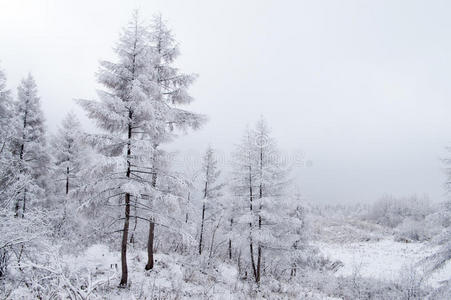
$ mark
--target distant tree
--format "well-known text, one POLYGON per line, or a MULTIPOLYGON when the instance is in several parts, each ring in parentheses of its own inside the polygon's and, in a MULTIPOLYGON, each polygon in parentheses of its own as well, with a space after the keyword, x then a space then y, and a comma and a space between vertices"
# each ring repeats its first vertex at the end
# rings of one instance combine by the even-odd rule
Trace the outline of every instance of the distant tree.
POLYGON ((254 232, 255 228, 254 209, 255 191, 257 187, 257 162, 255 148, 255 141, 252 131, 248 128, 242 138, 241 143, 237 147, 233 155, 232 167, 233 169, 231 187, 235 196, 248 203, 247 206, 249 210, 247 211, 245 207, 240 207, 241 216, 233 218, 231 219, 239 219, 240 223, 247 223, 249 226, 248 234, 250 257, 252 270, 255 280, 257 280, 257 270, 254 255, 254 232))
POLYGON ((210 147, 208 147, 203 159, 202 172, 202 181, 203 185, 202 198, 202 204, 201 225, 200 229, 199 250, 199 254, 202 254, 203 244, 203 238, 204 228, 206 209, 206 203, 211 201, 219 195, 219 192, 222 186, 217 184, 216 183, 220 175, 220 171, 218 170, 217 161, 214 156, 214 150, 210 147))
POLYGON ((62 122, 61 127, 60 126, 57 133, 51 140, 51 151, 53 160, 52 160, 54 168, 53 173, 53 180, 59 188, 57 188, 57 193, 61 192, 67 195, 71 190, 79 185, 80 175, 83 163, 88 160, 86 150, 83 144, 81 124, 74 113, 68 113, 62 122))
POLYGON ((260 283, 264 248, 276 248, 284 249, 288 247, 281 238, 285 228, 280 224, 285 224, 289 213, 283 200, 285 189, 288 183, 287 176, 288 172, 275 145, 275 141, 271 138, 269 129, 265 121, 260 119, 254 130, 247 130, 241 143, 235 152, 233 180, 232 186, 236 196, 243 198, 248 198, 249 208, 242 212, 241 222, 246 219, 249 226, 249 248, 252 271, 256 283, 260 283))

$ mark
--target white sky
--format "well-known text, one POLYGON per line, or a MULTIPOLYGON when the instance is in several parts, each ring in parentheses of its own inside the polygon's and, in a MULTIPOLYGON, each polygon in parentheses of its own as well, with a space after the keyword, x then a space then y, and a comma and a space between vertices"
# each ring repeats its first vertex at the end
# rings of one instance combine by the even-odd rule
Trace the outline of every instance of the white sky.
POLYGON ((451 1, 338 1, 187 1, 63 1, 0 0, 0 66, 7 74, 9 86, 14 90, 22 77, 31 71, 37 81, 49 129, 53 131, 66 112, 76 108, 72 98, 96 98, 95 74, 99 60, 114 58, 112 49, 122 26, 126 24, 134 8, 139 8, 145 17, 161 11, 181 45, 182 54, 178 62, 183 71, 199 73, 200 77, 190 91, 197 100, 189 109, 208 115, 210 122, 201 130, 181 138, 173 145, 186 153, 199 153, 209 143, 226 154, 239 139, 245 125, 264 115, 270 124, 281 148, 290 154, 301 153, 312 162, 312 167, 300 167, 296 172, 301 191, 310 201, 372 201, 387 192, 396 195, 429 194, 432 200, 444 200, 443 183, 445 179, 439 158, 444 156, 444 147, 451 144, 451 17, 451 1))

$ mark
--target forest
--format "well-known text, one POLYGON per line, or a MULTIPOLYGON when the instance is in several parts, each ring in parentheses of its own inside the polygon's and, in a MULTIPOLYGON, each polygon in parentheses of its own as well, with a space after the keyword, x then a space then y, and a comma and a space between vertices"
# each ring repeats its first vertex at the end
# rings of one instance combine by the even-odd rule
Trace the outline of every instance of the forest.
MULTIPOLYGON (((120 33, 120 37, 114 47, 115 59, 100 61, 96 75, 99 86, 96 99, 80 99, 74 94, 75 101, 94 125, 95 130, 88 130, 75 112, 68 113, 54 134, 48 131, 34 74, 25 75, 17 89, 17 98, 7 87, 7 70, 0 71, 0 299, 384 299, 449 299, 451 295, 451 202, 432 202, 427 196, 409 195, 402 197, 386 195, 374 203, 349 205, 314 203, 303 197, 292 171, 295 167, 283 154, 265 116, 252 116, 259 121, 242 129, 242 136, 224 163, 214 145, 205 145, 202 159, 191 173, 174 165, 174 152, 169 146, 181 136, 188 136, 209 122, 209 116, 189 110, 189 105, 195 100, 188 90, 198 76, 182 72, 175 63, 181 52, 175 34, 161 15, 146 19, 136 11, 120 33)), ((447 171, 451 161, 444 159, 443 166, 447 171)))

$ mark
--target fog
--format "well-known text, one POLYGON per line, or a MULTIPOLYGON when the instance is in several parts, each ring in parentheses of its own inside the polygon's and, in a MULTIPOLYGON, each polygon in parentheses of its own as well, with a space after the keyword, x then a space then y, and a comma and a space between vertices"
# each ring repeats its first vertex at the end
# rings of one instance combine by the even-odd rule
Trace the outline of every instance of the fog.
POLYGON ((160 11, 175 33, 182 53, 177 63, 183 71, 197 73, 199 78, 190 90, 196 101, 188 109, 207 115, 210 121, 200 130, 181 137, 171 146, 185 157, 196 156, 210 144, 223 154, 224 160, 239 140, 246 125, 254 123, 261 115, 265 116, 280 147, 296 167, 293 174, 303 196, 313 202, 370 202, 387 193, 396 195, 427 194, 434 202, 445 199, 443 184, 445 180, 441 160, 446 154, 444 148, 451 143, 451 122, 448 113, 451 109, 451 39, 450 1, 223 1, 28 1, 14 1, 0 0, 0 65, 7 75, 9 86, 14 92, 21 78, 31 72, 36 78, 49 130, 54 131, 66 112, 73 110, 80 114, 87 130, 91 130, 92 126, 74 102, 74 98, 96 98, 96 73, 99 60, 114 59, 113 47, 123 27, 136 7, 145 18, 160 11))

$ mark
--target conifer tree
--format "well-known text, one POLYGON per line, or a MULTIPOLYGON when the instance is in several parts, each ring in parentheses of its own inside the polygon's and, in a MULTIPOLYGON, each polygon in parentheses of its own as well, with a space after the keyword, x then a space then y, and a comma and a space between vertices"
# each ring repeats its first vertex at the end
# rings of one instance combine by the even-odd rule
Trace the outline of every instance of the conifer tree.
POLYGON ((272 248, 287 249, 290 245, 282 245, 280 237, 285 231, 285 225, 289 218, 286 204, 283 200, 284 191, 288 183, 287 176, 287 169, 276 147, 275 142, 271 137, 267 124, 262 117, 253 130, 247 129, 243 138, 234 155, 232 187, 236 195, 241 199, 247 199, 248 207, 241 207, 242 211, 239 219, 241 223, 247 223, 251 269, 256 283, 260 283, 263 260, 263 248, 272 248))
POLYGON ((12 124, 11 122, 13 118, 14 113, 13 112, 13 103, 10 90, 6 86, 6 76, 0 68, 0 156, 6 155, 8 148, 8 143, 12 133, 12 124))
POLYGON ((40 100, 37 94, 37 86, 31 74, 28 77, 22 80, 18 88, 18 98, 15 112, 17 120, 17 135, 14 140, 15 145, 13 152, 18 163, 17 166, 18 173, 17 180, 22 183, 16 201, 14 209, 16 216, 24 216, 27 206, 35 201, 43 200, 45 196, 45 190, 47 186, 47 181, 49 158, 47 151, 46 144, 44 121, 44 117, 40 105, 40 100))
POLYGON ((155 89, 153 65, 151 63, 151 51, 148 45, 148 30, 140 21, 136 12, 131 21, 123 31, 115 51, 118 57, 118 62, 102 61, 100 70, 98 74, 98 80, 106 89, 98 93, 100 101, 79 100, 80 105, 87 111, 88 117, 94 120, 99 128, 106 133, 89 135, 88 140, 98 151, 103 158, 94 171, 100 176, 96 182, 86 188, 95 190, 102 196, 90 199, 88 203, 100 199, 105 203, 119 197, 124 208, 121 250, 121 268, 122 274, 120 284, 121 288, 127 286, 128 279, 127 256, 127 245, 129 231, 131 196, 141 199, 153 192, 151 181, 147 175, 151 175, 152 165, 149 159, 154 151, 152 135, 161 126, 160 111, 150 104, 155 89))
POLYGON ((199 250, 199 254, 202 254, 203 246, 203 239, 205 218, 206 210, 206 206, 207 202, 210 202, 219 195, 219 191, 223 185, 217 185, 216 183, 220 175, 220 171, 218 170, 217 161, 214 155, 214 150, 210 147, 208 147, 205 154, 203 159, 202 172, 203 176, 202 180, 203 184, 202 203, 201 225, 200 229, 199 250))
MULTIPOLYGON (((154 149, 156 150, 161 144, 169 142, 176 137, 176 132, 181 130, 184 131, 189 128, 196 129, 204 122, 204 117, 198 114, 193 113, 180 108, 181 105, 186 105, 192 102, 193 98, 188 94, 188 89, 195 79, 195 75, 182 73, 174 66, 174 62, 179 54, 179 50, 177 42, 163 20, 161 15, 156 15, 152 20, 150 27, 150 37, 149 41, 152 49, 152 62, 155 75, 154 80, 155 88, 151 103, 154 110, 159 112, 158 119, 160 126, 156 127, 152 137, 154 149)), ((150 216, 149 221, 148 248, 148 260, 145 269, 149 270, 153 268, 154 216, 150 216)), ((154 168, 152 181, 156 186, 159 172, 158 168, 154 168)), ((157 161, 154 165, 158 165, 157 161)))
POLYGON ((14 160, 11 151, 11 143, 17 129, 14 125, 16 118, 14 118, 14 104, 12 99, 10 90, 6 86, 6 76, 0 69, 0 201, 2 208, 10 205, 14 200, 17 193, 14 192, 17 179, 14 175, 15 171, 14 160))
POLYGON ((61 125, 58 129, 57 134, 51 139, 51 149, 53 161, 53 180, 55 183, 55 189, 57 194, 68 194, 75 188, 79 186, 80 173, 84 162, 88 160, 87 154, 82 141, 82 136, 81 125, 78 119, 74 113, 69 112, 63 120, 61 125))

